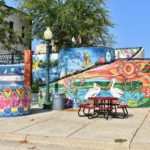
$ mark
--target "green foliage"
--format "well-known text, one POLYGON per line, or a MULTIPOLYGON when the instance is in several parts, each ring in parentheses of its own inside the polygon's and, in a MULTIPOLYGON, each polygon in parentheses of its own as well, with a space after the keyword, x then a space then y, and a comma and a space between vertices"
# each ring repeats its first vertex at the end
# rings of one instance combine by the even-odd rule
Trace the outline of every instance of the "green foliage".
POLYGON ((38 93, 39 89, 39 85, 35 83, 33 83, 31 87, 32 94, 33 93, 38 93))
POLYGON ((142 98, 140 101, 140 107, 150 107, 150 98, 142 98))
POLYGON ((43 39, 43 33, 45 29, 47 26, 51 27, 54 37, 53 37, 55 41, 56 41, 59 48, 59 49, 65 47, 70 47, 72 44, 71 40, 73 36, 76 40, 78 37, 82 37, 81 38, 82 43, 80 43, 78 39, 76 42, 76 46, 95 46, 99 45, 106 46, 111 46, 112 42, 112 35, 109 33, 108 28, 113 26, 108 15, 109 13, 107 9, 106 11, 106 5, 104 0, 35 0, 27 0, 19 1, 21 0, 16 0, 17 2, 21 1, 20 9, 25 12, 29 14, 30 14, 28 19, 31 20, 32 18, 32 26, 33 38, 42 39, 43 39))
MULTIPOLYGON (((125 84, 120 82, 121 83, 115 83, 114 88, 118 88, 124 90, 122 91, 126 91, 139 92, 137 91, 141 90, 142 86, 143 86, 142 82, 138 81, 131 81, 133 82, 126 83, 126 86, 125 84)), ((93 83, 94 83, 96 82, 92 81, 87 82, 89 81, 84 82, 84 83, 81 87, 80 82, 81 81, 78 81, 74 82, 75 86, 79 89, 85 88, 83 89, 88 89, 93 87, 93 83)), ((107 90, 108 88, 108 86, 110 82, 108 81, 103 82, 99 81, 96 81, 97 84, 100 85, 102 90, 107 90)), ((59 86, 63 86, 62 87, 64 86, 60 84, 59 86)))
POLYGON ((143 83, 139 81, 134 81, 130 82, 125 84, 127 85, 124 84, 119 86, 123 86, 121 88, 126 91, 137 92, 140 90, 141 90, 141 89, 143 85, 143 83))
POLYGON ((49 66, 54 66, 52 67, 58 66, 58 60, 54 60, 49 62, 49 66))
MULTIPOLYGON (((102 90, 107 90, 109 83, 110 82, 106 82, 96 81, 97 84, 101 86, 102 90)), ((92 81, 87 82, 89 81, 87 81, 83 83, 85 84, 83 85, 85 89, 87 89, 92 88, 94 83, 96 82, 92 81)), ((75 82, 75 85, 79 87, 77 88, 82 88, 82 86, 80 86, 80 82, 75 82)))
POLYGON ((142 71, 144 71, 146 73, 150 73, 150 64, 146 64, 143 68, 142 71))
POLYGON ((46 66, 46 65, 43 60, 39 60, 38 67, 41 68, 45 68, 46 66))

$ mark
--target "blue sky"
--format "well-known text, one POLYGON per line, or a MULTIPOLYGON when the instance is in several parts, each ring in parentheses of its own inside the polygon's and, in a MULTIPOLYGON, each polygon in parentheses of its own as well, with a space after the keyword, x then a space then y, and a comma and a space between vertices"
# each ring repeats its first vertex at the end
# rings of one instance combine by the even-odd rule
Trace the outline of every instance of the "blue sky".
POLYGON ((114 44, 114 47, 133 47, 140 46, 144 47, 145 51, 145 58, 150 58, 150 49, 149 51, 150 45, 150 0, 107 0, 108 4, 108 8, 110 12, 111 20, 116 24, 114 29, 111 30, 111 34, 112 32, 116 38, 116 44, 114 44))
MULTIPOLYGON (((114 45, 115 48, 119 48, 134 47, 142 46, 145 50, 145 58, 150 58, 150 49, 149 51, 150 45, 150 7, 149 9, 150 4, 150 0, 107 0, 108 5, 106 6, 109 8, 107 8, 110 12, 111 19, 114 24, 115 24, 115 28, 110 30, 111 33, 115 36, 115 40, 116 42, 114 45)), ((13 7, 15 6, 15 3, 12 1, 14 0, 6 0, 6 4, 13 7)), ((34 41, 32 44, 32 49, 34 50, 37 43, 37 42, 34 41)))

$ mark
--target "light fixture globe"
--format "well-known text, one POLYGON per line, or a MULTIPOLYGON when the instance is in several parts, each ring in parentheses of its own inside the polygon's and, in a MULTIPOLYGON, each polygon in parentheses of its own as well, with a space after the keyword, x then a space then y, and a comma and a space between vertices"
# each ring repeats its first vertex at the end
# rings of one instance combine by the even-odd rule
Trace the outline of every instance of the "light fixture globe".
POLYGON ((75 38, 73 36, 71 40, 73 44, 74 42, 75 44, 75 38))
POLYGON ((45 31, 44 32, 44 39, 47 40, 51 40, 53 36, 52 31, 51 33, 50 27, 47 27, 45 31))

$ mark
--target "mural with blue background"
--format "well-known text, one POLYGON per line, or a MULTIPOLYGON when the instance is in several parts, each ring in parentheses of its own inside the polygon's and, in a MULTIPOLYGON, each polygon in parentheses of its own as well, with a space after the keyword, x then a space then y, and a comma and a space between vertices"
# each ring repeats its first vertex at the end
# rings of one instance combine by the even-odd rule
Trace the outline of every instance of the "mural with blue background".
POLYGON ((58 67, 58 71, 60 78, 70 74, 72 74, 76 72, 79 72, 88 68, 95 65, 95 63, 99 62, 102 63, 110 62, 115 60, 115 54, 114 49, 110 48, 100 47, 86 48, 82 47, 84 48, 70 48, 61 50, 59 54, 58 61, 59 59, 58 67))
MULTIPOLYGON (((37 54, 33 55, 32 70, 32 79, 34 84, 36 82, 38 84, 43 84, 45 83, 46 75, 46 68, 45 70, 46 64, 46 55, 44 54, 38 54, 36 55, 37 54)), ((58 54, 51 54, 50 58, 50 62, 49 64, 50 68, 49 72, 50 71, 49 73, 50 81, 52 81, 59 78, 58 69, 58 54)))
MULTIPOLYGON (((93 66, 97 63, 104 63, 111 62, 115 60, 115 52, 113 48, 100 47, 96 47, 86 48, 82 47, 84 48, 71 48, 63 49, 57 54, 51 54, 50 59, 50 81, 54 81, 55 80, 66 76, 71 74, 85 70, 88 68, 93 66)), ((33 55, 33 73, 32 71, 33 78, 33 82, 37 82, 36 81, 40 84, 46 83, 45 82, 45 77, 46 73, 45 66, 46 55, 44 54, 40 54, 36 55, 33 55)))
POLYGON ((0 85, 24 85, 24 64, 19 64, 17 65, 0 65, 0 85))

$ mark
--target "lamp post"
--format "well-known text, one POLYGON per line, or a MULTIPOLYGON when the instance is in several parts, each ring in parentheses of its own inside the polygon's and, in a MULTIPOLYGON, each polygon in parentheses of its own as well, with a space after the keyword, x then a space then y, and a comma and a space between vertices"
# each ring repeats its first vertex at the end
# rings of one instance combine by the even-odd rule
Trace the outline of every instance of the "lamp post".
POLYGON ((47 44, 46 47, 46 98, 44 104, 43 109, 50 109, 51 107, 50 101, 49 88, 49 67, 50 53, 52 49, 51 42, 52 36, 53 36, 51 31, 49 27, 48 26, 44 33, 44 39, 45 39, 47 44))

